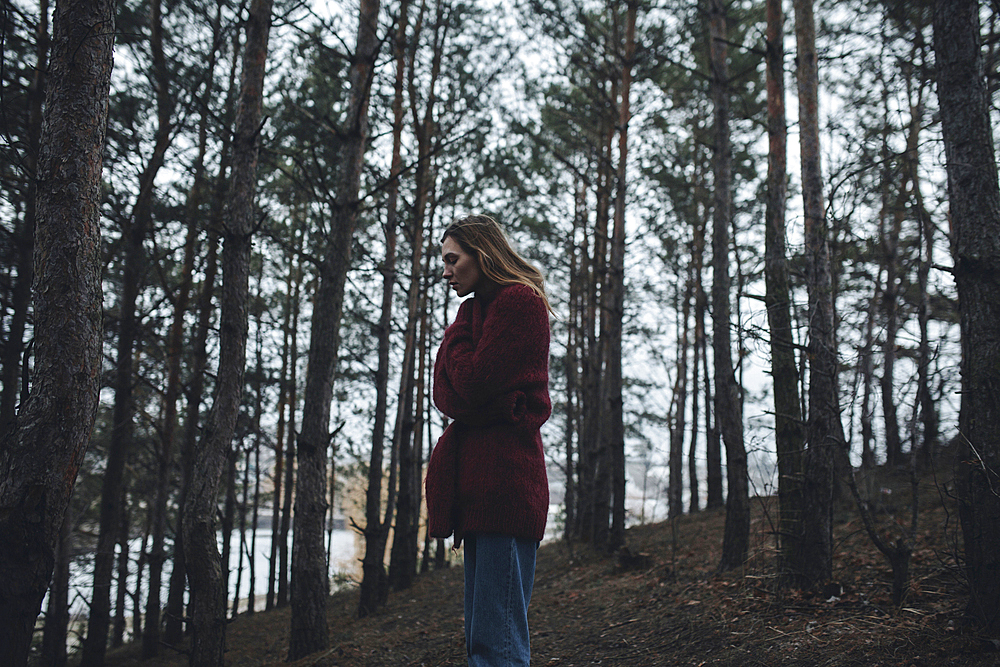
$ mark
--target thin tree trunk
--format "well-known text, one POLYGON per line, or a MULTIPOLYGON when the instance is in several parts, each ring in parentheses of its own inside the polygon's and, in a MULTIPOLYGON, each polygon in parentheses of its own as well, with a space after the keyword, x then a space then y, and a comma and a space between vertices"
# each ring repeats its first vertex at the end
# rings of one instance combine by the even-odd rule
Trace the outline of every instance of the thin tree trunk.
MULTIPOLYGON (((368 484, 366 497, 365 552, 362 563, 363 572, 359 598, 358 617, 362 618, 374 612, 386 602, 389 588, 387 574, 384 564, 385 552, 392 512, 387 512, 387 521, 382 522, 382 483, 385 472, 383 467, 388 398, 389 360, 392 329, 392 300, 397 271, 396 267, 399 179, 402 169, 402 132, 404 124, 403 94, 405 81, 405 44, 409 0, 402 0, 394 33, 393 52, 395 71, 393 110, 393 143, 386 220, 384 229, 386 252, 382 268, 383 285, 377 347, 378 365, 375 375, 376 401, 368 484)), ((390 487, 388 507, 392 508, 395 489, 390 487)))
MULTIPOLYGON (((690 305, 693 289, 693 278, 689 275, 685 283, 682 299, 681 312, 680 332, 677 343, 678 347, 677 376, 674 389, 674 411, 670 436, 669 465, 668 518, 674 518, 683 514, 683 460, 684 438, 686 430, 687 395, 690 305)), ((697 483, 695 478, 694 489, 697 483)))
MULTIPOLYGON (((185 427, 181 448, 181 489, 178 501, 174 535, 173 565, 170 578, 163 641, 176 647, 183 639, 184 599, 187 578, 184 557, 183 515, 193 473, 195 449, 200 429, 200 420, 208 355, 207 344, 213 311, 212 303, 218 266, 218 230, 222 225, 226 181, 230 160, 230 132, 225 132, 221 148, 222 158, 212 194, 208 227, 207 255, 203 281, 198 301, 198 319, 192 342, 191 378, 185 391, 186 407, 185 427)), ((197 223, 204 185, 198 186, 198 168, 186 208, 189 224, 189 237, 197 235, 197 223)), ((239 39, 237 30, 233 40, 233 55, 226 97, 224 127, 232 127, 228 121, 233 106, 239 39)), ((209 113, 202 116, 200 129, 198 163, 202 162, 207 141, 209 113)), ((213 34, 218 38, 222 7, 217 10, 213 25, 213 34)), ((214 50, 209 70, 214 71, 214 50)), ((208 87, 204 98, 206 102, 212 89, 208 87)))
POLYGON ((263 322, 264 302, 261 285, 263 280, 264 261, 261 261, 258 269, 256 303, 254 307, 255 313, 255 355, 256 359, 253 383, 254 387, 255 400, 253 424, 254 484, 253 498, 250 521, 251 537, 247 555, 249 587, 247 601, 247 614, 255 613, 256 581, 257 528, 259 519, 260 489, 261 474, 260 455, 262 434, 261 421, 263 410, 263 381, 265 370, 263 366, 263 322))
POLYGON ((254 200, 264 70, 271 19, 271 0, 253 0, 250 7, 239 101, 233 141, 233 168, 228 212, 223 225, 224 246, 222 259, 223 293, 220 321, 220 356, 215 395, 185 506, 183 524, 185 559, 192 594, 191 613, 194 631, 190 661, 196 667, 222 666, 225 647, 225 619, 226 589, 216 541, 216 500, 219 482, 234 433, 243 390, 243 374, 246 358, 248 283, 252 233, 255 223, 254 200))
POLYGON ((876 288, 876 294, 870 301, 866 324, 864 341, 859 360, 859 368, 860 380, 863 384, 860 421, 861 427, 862 449, 862 468, 869 471, 875 467, 874 438, 874 432, 872 420, 872 386, 875 374, 873 354, 875 317, 877 308, 876 301, 879 292, 876 288))
MULTIPOLYGON (((289 552, 288 547, 295 478, 296 426, 297 421, 296 414, 298 402, 298 384, 297 377, 298 355, 298 337, 293 333, 290 352, 291 362, 289 382, 289 415, 285 456, 285 473, 279 542, 279 564, 277 606, 282 607, 288 604, 290 578, 289 573, 289 552)), ((292 331, 297 333, 300 311, 300 298, 302 277, 301 271, 297 270, 292 299, 292 331)))
MULTIPOLYGON (((242 586, 243 570, 243 557, 247 549, 246 534, 247 502, 249 486, 249 451, 245 451, 244 465, 241 496, 238 504, 233 503, 239 513, 238 520, 239 541, 236 548, 237 556, 236 576, 231 613, 231 618, 235 619, 239 613, 240 590, 242 586)), ((229 562, 224 557, 223 564, 229 562)), ((242 445, 236 455, 242 450, 242 445)))
MULTIPOLYGON (((414 374, 416 363, 422 264, 425 229, 427 225, 428 209, 435 178, 432 161, 433 145, 437 128, 435 116, 437 98, 436 89, 440 74, 443 44, 444 21, 442 7, 438 4, 435 18, 432 60, 425 103, 422 109, 418 108, 419 99, 415 87, 415 67, 411 67, 408 80, 411 121, 418 145, 418 162, 415 175, 416 190, 413 211, 410 281, 407 294, 407 323, 404 336, 404 350, 397 404, 397 413, 394 426, 393 447, 398 454, 399 482, 393 538, 388 575, 389 587, 398 590, 409 588, 415 573, 407 551, 415 507, 419 507, 419 501, 415 497, 412 481, 416 465, 413 439, 414 417, 414 374)), ((414 49, 418 39, 414 34, 414 49)))
MULTIPOLYGON (((593 392, 587 405, 593 406, 591 423, 587 430, 592 441, 588 443, 591 452, 592 478, 591 492, 592 506, 592 530, 588 536, 597 549, 606 549, 609 543, 612 490, 612 456, 609 446, 607 403, 607 388, 608 378, 606 365, 608 352, 610 316, 605 307, 609 283, 609 239, 608 230, 611 193, 614 175, 612 168, 613 141, 615 132, 614 118, 606 118, 605 136, 599 168, 593 268, 594 272, 593 295, 596 311, 594 321, 596 336, 590 349, 592 378, 589 389, 593 392)), ((612 100, 616 100, 618 95, 617 84, 613 81, 609 92, 612 100)))
POLYGON ((635 50, 635 26, 639 0, 627 0, 625 37, 621 76, 620 101, 618 112, 618 157, 614 221, 609 267, 609 316, 611 325, 607 374, 609 385, 608 390, 609 428, 612 469, 612 522, 609 543, 609 549, 617 549, 625 545, 626 486, 625 471, 625 442, 622 385, 622 332, 624 317, 625 225, 628 142, 628 124, 631 117, 630 102, 632 71, 635 50))
POLYGON ((732 221, 731 164, 727 39, 728 35, 726 9, 723 0, 709 0, 709 25, 715 136, 713 220, 713 272, 712 293, 713 315, 713 353, 715 369, 716 413, 727 456, 726 519, 722 554, 718 568, 723 571, 742 566, 746 559, 749 540, 749 508, 746 452, 743 437, 743 423, 740 391, 732 364, 729 256, 729 229, 732 221))
POLYGON ((590 237, 587 224, 581 227, 580 271, 581 288, 580 303, 580 323, 578 340, 580 363, 580 378, 579 399, 580 419, 577 441, 577 461, 576 508, 574 512, 573 537, 588 540, 593 532, 594 500, 594 468, 593 461, 594 447, 592 426, 595 422, 595 410, 590 409, 598 380, 599 369, 594 367, 592 350, 595 344, 596 288, 595 258, 590 255, 590 237))
POLYGON ((284 455, 284 445, 286 422, 286 410, 288 403, 288 389, 289 351, 291 332, 290 327, 292 307, 291 303, 292 283, 294 268, 294 262, 290 252, 288 256, 289 266, 285 284, 285 298, 282 331, 281 366, 278 382, 278 395, 277 408, 278 418, 274 449, 275 459, 273 481, 274 490, 271 506, 271 541, 269 558, 268 585, 264 610, 273 609, 276 600, 278 553, 278 546, 280 531, 280 513, 282 494, 284 455))
POLYGON ((195 449, 200 426, 200 409, 204 391, 204 378, 208 355, 207 343, 212 314, 212 299, 217 271, 217 255, 218 237, 210 232, 208 242, 208 256, 198 306, 199 318, 192 346, 192 378, 186 392, 186 403, 185 430, 181 454, 182 481, 176 524, 173 566, 170 581, 163 639, 165 643, 176 646, 182 641, 184 629, 184 597, 187 579, 183 542, 183 513, 193 474, 195 449))
POLYGON ((298 471, 293 540, 292 608, 288 660, 294 660, 327 647, 329 641, 325 600, 329 592, 326 560, 323 545, 323 523, 326 512, 326 457, 330 439, 329 428, 330 406, 340 341, 339 331, 347 272, 350 268, 351 244, 359 207, 360 179, 368 136, 368 110, 371 81, 379 44, 376 35, 379 7, 379 0, 363 0, 360 6, 356 48, 349 75, 351 94, 345 131, 342 168, 336 186, 336 199, 326 251, 321 261, 319 283, 314 304, 302 428, 298 441, 298 471))
POLYGON ((576 490, 574 458, 578 456, 578 447, 574 448, 574 435, 579 444, 581 427, 579 399, 580 395, 579 362, 582 350, 580 315, 582 311, 581 297, 584 274, 581 268, 580 252, 577 243, 578 231, 585 228, 587 223, 586 204, 586 183, 580 178, 576 192, 574 211, 573 230, 568 240, 568 251, 570 259, 569 311, 565 363, 566 385, 566 411, 564 435, 565 442, 564 485, 564 508, 565 512, 564 539, 569 541, 574 535, 574 528, 576 524, 577 496, 576 490))
POLYGON ((959 510, 965 545, 964 567, 970 590, 968 611, 992 637, 1000 636, 1000 500, 997 490, 1000 479, 1000 377, 995 370, 1000 366, 1000 240, 1000 199, 990 114, 990 96, 983 73, 979 20, 980 3, 974 0, 937 1, 934 7, 934 44, 936 56, 938 92, 947 165, 955 280, 958 288, 962 346, 962 384, 958 464, 959 510))
POLYGON ((796 542, 797 550, 789 564, 793 581, 801 587, 812 587, 830 578, 832 571, 832 512, 836 450, 844 445, 838 394, 838 355, 836 339, 832 277, 827 222, 824 214, 819 142, 817 61, 812 0, 794 0, 797 49, 800 141, 806 262, 809 309, 809 370, 807 448, 803 458, 803 503, 801 521, 802 535, 796 542))
POLYGON ((931 394, 930 380, 931 348, 928 329, 930 296, 928 290, 929 272, 934 260, 933 254, 934 242, 934 226, 930 216, 924 208, 918 180, 914 180, 914 187, 920 232, 919 237, 922 249, 918 274, 918 284, 920 299, 918 310, 919 343, 918 348, 918 400, 920 407, 920 417, 923 429, 923 436, 921 444, 921 465, 928 469, 933 465, 939 437, 939 420, 934 400, 931 394))
POLYGON ((804 425, 801 413, 794 339, 792 335, 791 302, 787 258, 785 217, 787 193, 787 134, 785 108, 784 65, 784 16, 781 0, 767 0, 767 51, 766 55, 769 147, 765 239, 765 301, 770 332, 771 369, 774 397, 775 442, 778 464, 779 523, 778 530, 778 569, 783 577, 796 550, 795 539, 800 534, 802 473, 801 458, 805 443, 804 425))
MULTIPOLYGON (((700 351, 696 333, 692 351, 691 406, 691 437, 688 456, 689 500, 689 513, 696 513, 700 511, 700 486, 698 476, 698 458, 697 454, 699 429, 698 425, 700 413, 699 400, 699 367, 700 351)), ((691 281, 695 280, 694 274, 691 281)))
MULTIPOLYGON (((886 463, 890 468, 903 463, 898 417, 893 393, 895 369, 897 331, 899 326, 898 309, 898 247, 904 208, 906 185, 906 176, 901 180, 897 197, 892 198, 890 192, 895 176, 891 167, 888 143, 888 137, 883 134, 882 159, 883 163, 881 188, 882 194, 882 204, 879 216, 879 236, 886 276, 882 292, 882 308, 885 316, 880 385, 886 456, 886 463), (893 224, 886 230, 886 220, 891 217, 893 224)), ((888 90, 883 90, 884 112, 888 113, 888 90)))
MULTIPOLYGON (((152 507, 152 547, 148 555, 149 567, 149 593, 147 598, 145 632, 142 636, 142 657, 149 658, 158 655, 160 650, 160 616, 161 606, 160 593, 163 565, 166 559, 165 542, 167 505, 169 490, 169 478, 172 461, 174 426, 179 379, 179 347, 190 280, 189 264, 185 264, 182 274, 182 284, 175 309, 182 309, 180 317, 176 317, 169 334, 168 349, 168 383, 164 407, 164 423, 156 453, 158 470, 155 495, 152 507)), ((167 144, 160 138, 172 132, 173 99, 170 88, 170 78, 164 53, 161 14, 161 0, 153 0, 150 4, 150 49, 152 57, 152 76, 156 95, 158 126, 157 142, 167 144)), ((192 248, 190 265, 194 265, 192 248)))
MULTIPOLYGON (((230 448, 226 453, 224 485, 225 489, 220 530, 222 539, 221 558, 221 568, 222 588, 224 592, 224 596, 228 596, 228 584, 231 573, 230 566, 232 559, 232 540, 236 518, 236 484, 237 462, 239 451, 230 444, 230 448)), ((228 598, 225 606, 228 608, 228 598)))
MULTIPOLYGON (((133 388, 133 362, 135 344, 141 333, 142 325, 137 311, 138 301, 144 283, 147 261, 144 242, 152 227, 152 207, 155 194, 154 181, 165 160, 166 152, 172 142, 172 99, 166 85, 160 31, 154 26, 150 44, 153 55, 153 76, 157 83, 157 125, 152 153, 139 179, 139 190, 129 220, 123 222, 122 237, 125 255, 122 279, 122 296, 119 302, 119 329, 115 375, 115 395, 112 432, 102 490, 99 539, 95 559, 93 597, 90 608, 87 638, 84 644, 81 666, 96 667, 103 664, 108 639, 110 604, 110 584, 113 566, 113 552, 123 499, 124 467, 132 444, 134 407, 133 388)), ((154 2, 151 7, 154 25, 159 12, 158 3, 154 2)))

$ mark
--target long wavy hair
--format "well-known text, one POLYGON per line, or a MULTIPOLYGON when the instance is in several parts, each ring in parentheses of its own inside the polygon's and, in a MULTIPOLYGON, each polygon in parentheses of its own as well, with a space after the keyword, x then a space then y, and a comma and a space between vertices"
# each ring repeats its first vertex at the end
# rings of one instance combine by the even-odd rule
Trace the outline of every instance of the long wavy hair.
POLYGON ((520 256, 512 247, 504 231, 497 221, 487 215, 473 215, 457 220, 450 224, 441 238, 441 242, 450 237, 458 243, 464 251, 476 258, 480 269, 488 278, 500 285, 522 284, 533 290, 543 301, 548 311, 553 312, 544 288, 544 278, 540 270, 520 256))

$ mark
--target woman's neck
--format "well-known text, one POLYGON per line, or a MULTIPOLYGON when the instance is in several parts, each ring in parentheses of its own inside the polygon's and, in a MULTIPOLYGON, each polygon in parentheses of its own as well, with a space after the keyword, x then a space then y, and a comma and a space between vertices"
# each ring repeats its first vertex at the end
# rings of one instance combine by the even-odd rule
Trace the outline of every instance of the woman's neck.
POLYGON ((481 284, 476 287, 475 294, 475 298, 485 305, 489 304, 500 290, 501 285, 484 277, 481 284))

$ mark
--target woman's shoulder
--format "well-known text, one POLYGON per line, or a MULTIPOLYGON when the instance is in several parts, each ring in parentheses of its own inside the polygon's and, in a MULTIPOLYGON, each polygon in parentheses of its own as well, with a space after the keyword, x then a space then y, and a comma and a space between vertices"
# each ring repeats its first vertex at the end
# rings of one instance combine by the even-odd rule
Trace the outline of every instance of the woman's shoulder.
POLYGON ((544 310, 544 302, 535 290, 525 284, 516 284, 506 285, 501 288, 496 297, 496 303, 502 303, 508 306, 517 307, 540 307, 544 310))

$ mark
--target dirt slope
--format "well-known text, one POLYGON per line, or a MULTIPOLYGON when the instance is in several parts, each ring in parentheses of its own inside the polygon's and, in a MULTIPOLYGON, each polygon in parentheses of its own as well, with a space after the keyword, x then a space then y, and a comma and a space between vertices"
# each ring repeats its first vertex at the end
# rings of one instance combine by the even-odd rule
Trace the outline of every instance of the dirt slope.
MULTIPOLYGON (((636 527, 628 531, 629 558, 603 557, 580 545, 548 544, 541 548, 530 615, 534 666, 783 665, 877 666, 1000 665, 998 648, 964 623, 962 581, 955 563, 956 515, 943 505, 936 491, 928 489, 919 534, 911 568, 911 586, 904 604, 896 611, 890 603, 890 569, 870 543, 853 512, 844 511, 837 526, 836 578, 845 590, 829 598, 777 591, 773 585, 773 523, 776 509, 774 499, 755 500, 752 553, 744 572, 716 574, 724 518, 721 511, 705 512, 666 523, 636 527)), ((388 667, 465 665, 462 626, 462 572, 459 565, 422 575, 411 590, 393 594, 386 610, 369 619, 355 620, 356 590, 343 591, 330 599, 331 650, 291 664, 298 666, 388 667)), ((228 666, 287 665, 288 609, 240 618, 229 627, 227 662, 228 666)), ((163 659, 141 663, 135 659, 135 649, 128 648, 110 655, 108 666, 178 667, 187 664, 186 656, 175 653, 163 659)), ((882 515, 883 524, 890 527, 891 513, 882 515)))

